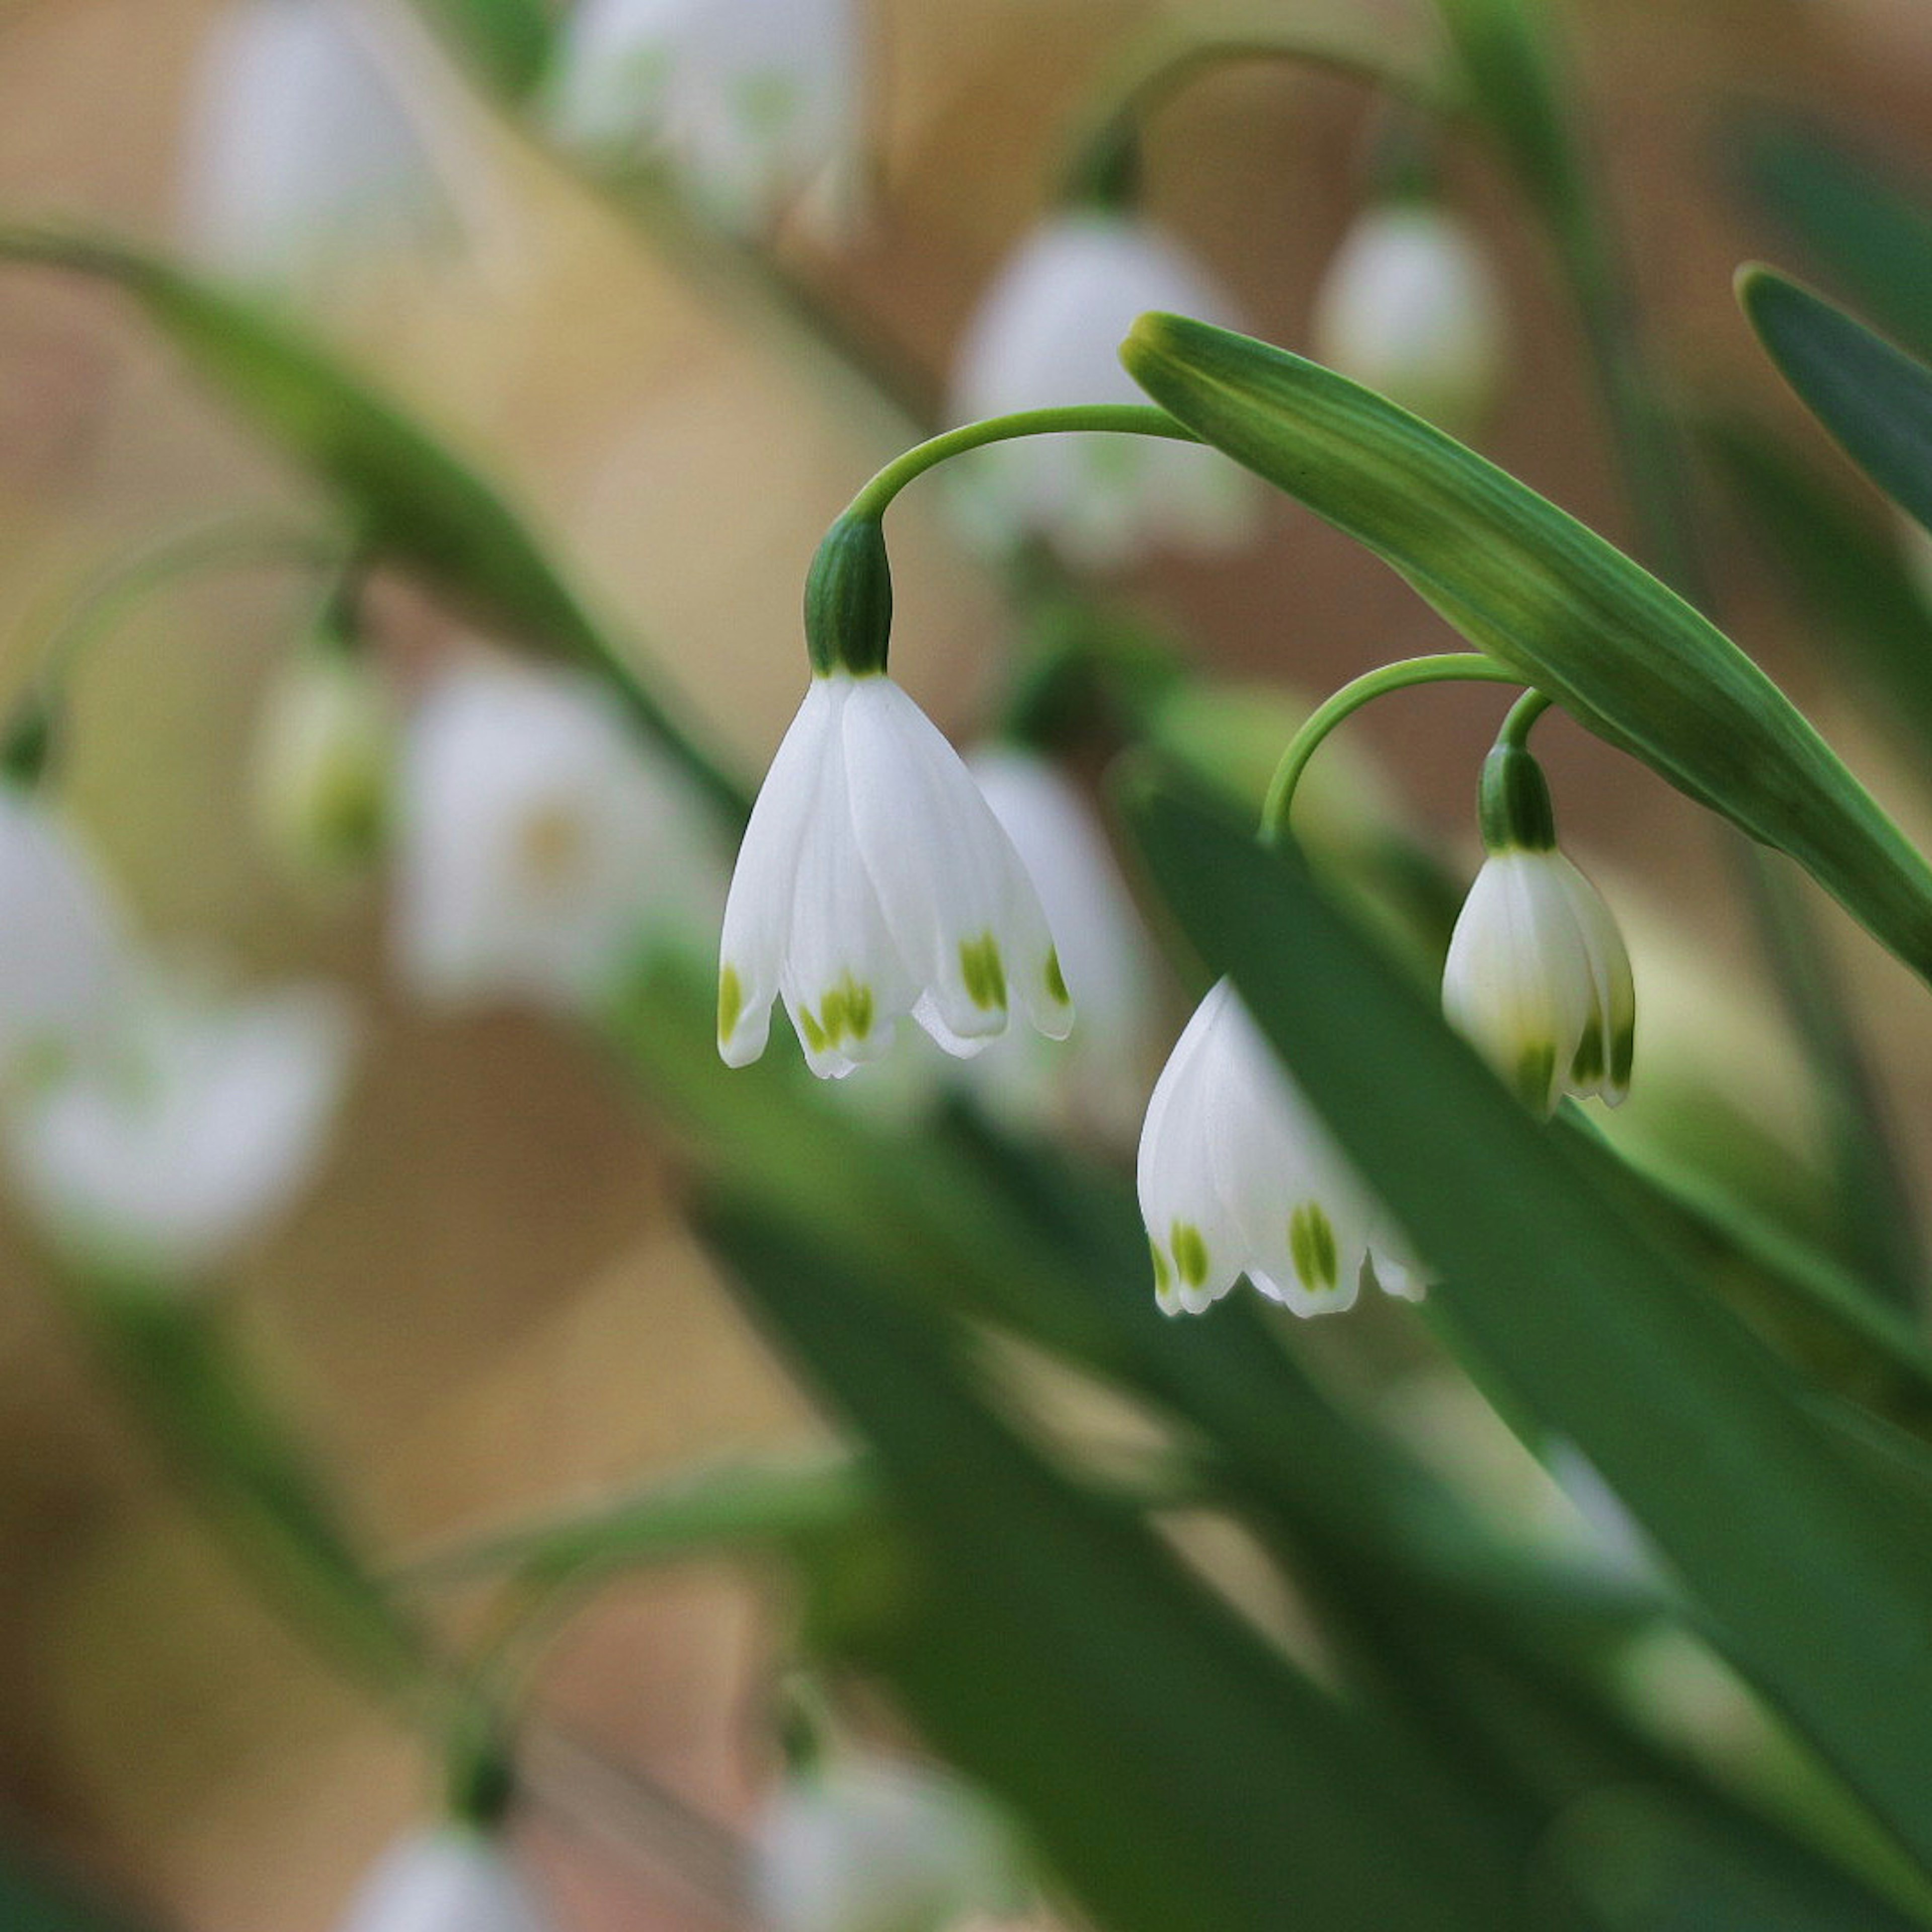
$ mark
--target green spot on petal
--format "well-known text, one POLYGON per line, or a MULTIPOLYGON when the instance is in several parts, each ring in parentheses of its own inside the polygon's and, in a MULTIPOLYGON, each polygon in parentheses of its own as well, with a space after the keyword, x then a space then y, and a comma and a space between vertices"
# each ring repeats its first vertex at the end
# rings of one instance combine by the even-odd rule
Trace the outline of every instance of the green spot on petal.
POLYGON ((1334 1289, 1339 1278, 1338 1247, 1333 1226, 1322 1208, 1312 1201, 1298 1204, 1290 1216, 1288 1228, 1291 1258, 1297 1275, 1304 1287, 1312 1292, 1334 1289))
POLYGON ((798 1021, 808 1048, 814 1052, 824 1053, 831 1044, 826 1030, 808 1008, 800 1006, 798 1014, 798 1021))
POLYGON ((728 1040, 735 1030, 743 1010, 743 989, 736 968, 727 964, 721 970, 718 987, 718 1031, 720 1040, 728 1040))
POLYGON ((1612 1042, 1610 1074, 1611 1085, 1619 1093, 1628 1089, 1634 1057, 1634 1030, 1633 1023, 1618 1029, 1612 1042))
POLYGON ((834 1047, 847 1038, 862 1041, 870 1034, 877 1013, 872 988, 856 982, 848 974, 824 995, 818 1021, 826 1040, 834 1047))
POLYGON ((1524 1102, 1540 1113, 1546 1112, 1550 1106, 1557 1056, 1553 1045, 1546 1042, 1526 1046, 1519 1054, 1515 1070, 1515 1088, 1524 1102))
POLYGON ((1209 1255, 1204 1239, 1198 1227, 1177 1220, 1171 1229, 1170 1244, 1174 1263, 1182 1280, 1190 1286, 1198 1288, 1204 1284, 1209 1272, 1209 1255))
POLYGON ((1046 959, 1044 971, 1046 988, 1049 997, 1058 1004, 1063 1006, 1070 1005, 1071 1001, 1056 949, 1050 948, 1046 959))
POLYGON ((1592 1022, 1586 1029, 1570 1066, 1570 1082, 1573 1087, 1584 1090, 1593 1090, 1602 1080, 1605 1070, 1604 1050, 1604 1036, 1601 1022, 1593 1016, 1592 1022))
POLYGON ((1004 964, 996 940, 989 931, 976 939, 962 942, 958 951, 965 988, 974 1004, 984 1012, 1004 1009, 1007 1004, 1007 987, 1004 964))
POLYGON ((1150 1245, 1157 1293, 1166 1294, 1172 1288, 1173 1276, 1172 1270, 1160 1244, 1150 1240, 1150 1245))

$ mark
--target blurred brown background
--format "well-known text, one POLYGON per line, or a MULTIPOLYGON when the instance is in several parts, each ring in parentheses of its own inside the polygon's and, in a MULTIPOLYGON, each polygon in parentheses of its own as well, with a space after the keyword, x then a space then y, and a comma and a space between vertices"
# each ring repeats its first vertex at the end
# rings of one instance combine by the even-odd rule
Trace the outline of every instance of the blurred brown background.
MULTIPOLYGON (((342 975, 366 1001, 372 1034, 349 1119, 322 1185, 236 1289, 261 1353, 338 1469, 376 1544, 398 1554, 714 1453, 805 1440, 812 1424, 683 1234, 643 1112, 581 1041, 520 1015, 432 1022, 386 987, 380 896, 320 907, 292 896, 253 855, 238 806, 254 700, 304 612, 302 586, 262 570, 198 582, 148 603, 85 667, 70 778, 74 797, 156 934, 266 973, 342 975)), ((328 1675, 265 1614, 151 1464, 60 1322, 24 1239, 6 1232, 0 1328, 0 1800, 16 1832, 194 1932, 306 1932, 327 1924, 360 1868, 424 1804, 430 1776, 412 1742, 328 1675)), ((593 587, 649 638, 748 769, 767 756, 799 694, 798 586, 818 533, 899 434, 888 415, 726 299, 682 282, 620 221, 459 98, 491 177, 485 245, 342 293, 315 317, 515 488, 593 587)), ((1806 102, 1904 163, 1932 169, 1932 11, 1911 0, 1581 0, 1561 10, 1661 348, 1684 385, 1782 407, 1730 298, 1734 264, 1778 245, 1739 216, 1719 178, 1726 107, 1744 95, 1806 102)), ((884 146, 879 208, 850 262, 814 271, 916 370, 937 378, 974 293, 1033 214, 1081 103, 1153 10, 1112 0, 896 0, 880 7, 884 146)), ((110 556, 202 516, 304 495, 233 431, 119 304, 39 272, 0 270, 0 622, 8 678, 25 677, 52 614, 110 556)), ((0 212, 75 214, 164 241, 183 93, 213 8, 200 0, 16 0, 0 6, 0 212)), ((1210 79, 1163 113, 1152 141, 1153 205, 1235 291, 1260 334, 1298 344, 1318 271, 1351 216, 1370 108, 1360 88, 1336 78, 1250 68, 1210 79)), ((575 1624, 545 1671, 545 1706, 704 1814, 740 1816, 766 1767, 752 1717, 773 1601, 724 1574, 688 1572, 614 1589, 575 1624)), ((1253 554, 1227 565, 1152 567, 1131 587, 1226 670, 1323 689, 1374 661, 1438 646, 1439 627, 1400 584, 1340 539, 1284 506, 1253 554)), ((1503 264, 1517 329, 1514 388, 1486 446, 1504 465, 1612 535, 1624 529, 1576 335, 1542 249, 1486 155, 1457 150, 1451 178, 1503 264)), ((1604 748, 1558 725, 1548 740, 1568 842, 1656 904, 1658 925, 1729 958, 1741 951, 1712 839, 1693 808, 1604 748)), ((1001 632, 998 603, 917 491, 898 513, 896 670, 944 724, 964 731, 1001 632)), ((1497 703, 1481 690, 1390 703, 1366 728, 1420 820, 1466 850, 1473 771, 1497 703)), ((1739 550, 1726 560, 1726 615, 1921 836, 1929 827, 1739 550)), ((704 1923, 676 1881, 594 1840, 550 1832, 547 1865, 585 1924, 704 1923)), ((440 620, 403 604, 392 620, 406 649, 435 650, 440 620)), ((1341 7, 1356 31, 1417 32, 1400 6, 1341 7)), ((1861 986, 1882 998, 1892 969, 1864 945, 1844 947, 1861 986)), ((1924 1069, 1893 1069, 1897 1102, 1916 1112, 1924 1069)), ((1299 17, 1284 0, 1246 20, 1299 17)))

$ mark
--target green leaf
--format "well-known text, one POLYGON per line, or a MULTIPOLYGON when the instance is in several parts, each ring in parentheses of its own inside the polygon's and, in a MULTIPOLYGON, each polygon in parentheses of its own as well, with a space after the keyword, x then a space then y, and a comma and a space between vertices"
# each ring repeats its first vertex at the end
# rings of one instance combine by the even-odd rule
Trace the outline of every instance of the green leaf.
POLYGON ((1776 686, 1706 618, 1602 538, 1495 466, 1372 392, 1300 357, 1196 321, 1155 314, 1141 318, 1122 350, 1124 362, 1149 394, 1190 429, 1284 489, 1384 559, 1469 640, 1564 706, 1580 722, 1759 839, 1796 858, 1883 944, 1932 980, 1932 870, 1776 686))
POLYGON ((550 58, 555 31, 552 10, 542 0, 416 0, 418 8, 434 28, 495 92, 513 102, 531 94, 542 79, 550 58))
POLYGON ((529 646, 592 667, 609 681, 634 716, 729 820, 741 824, 749 808, 745 790, 643 681, 632 659, 570 588, 522 519, 500 494, 391 401, 278 316, 191 278, 172 266, 107 238, 58 231, 0 230, 0 260, 45 264, 104 279, 124 290, 200 376, 257 431, 340 498, 360 538, 378 557, 421 572, 488 626, 502 628, 529 646))
POLYGON ((1575 1442, 1642 1523, 1736 1664, 1801 1730, 1922 1864, 1932 1868, 1932 1734, 1898 1687, 1917 1680, 1932 1652, 1932 1572, 1900 1531, 1900 1512, 1802 1408, 1795 1380, 1735 1319, 1604 1199, 1552 1137, 1530 1119, 1422 997, 1338 915, 1292 862, 1263 851, 1221 820, 1158 796, 1140 808, 1139 830, 1156 879, 1184 927, 1211 964, 1228 972, 1321 1114, 1434 1265, 1444 1313, 1547 1428, 1575 1442))
POLYGON ((1899 350, 1818 294, 1766 267, 1752 266, 1739 273, 1738 293, 1748 320, 1784 378, 1856 464, 1922 524, 1932 530, 1932 369, 1899 350))
POLYGON ((1888 175, 1870 166, 1822 131, 1787 116, 1761 110, 1727 144, 1749 195, 1775 218, 1828 280, 1886 328, 1922 355, 1932 355, 1932 218, 1924 195, 1909 193, 1888 175))
POLYGON ((134 1932, 137 1921, 74 1891, 63 1880, 57 1879, 37 1861, 23 1861, 9 1846, 0 1859, 0 1923, 10 1932, 134 1932))

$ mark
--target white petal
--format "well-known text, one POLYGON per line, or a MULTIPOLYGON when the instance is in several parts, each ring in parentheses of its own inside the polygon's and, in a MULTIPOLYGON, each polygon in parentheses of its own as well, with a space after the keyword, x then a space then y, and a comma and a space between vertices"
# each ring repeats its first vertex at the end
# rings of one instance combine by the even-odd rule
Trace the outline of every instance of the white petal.
POLYGON ((503 1850, 479 1834, 453 1827, 404 1839, 392 1848, 368 1874, 336 1932, 551 1932, 552 1922, 539 1908, 503 1850))
POLYGON ((1594 1078, 1578 1082, 1573 1066, 1567 1078, 1571 1090, 1582 1096, 1597 1092, 1612 1107, 1626 1097, 1635 1023, 1634 984, 1629 956, 1620 930, 1606 902, 1586 877, 1568 860, 1558 854, 1553 877, 1564 896, 1582 938, 1597 1003, 1594 1022, 1598 1036, 1600 1074, 1594 1078))

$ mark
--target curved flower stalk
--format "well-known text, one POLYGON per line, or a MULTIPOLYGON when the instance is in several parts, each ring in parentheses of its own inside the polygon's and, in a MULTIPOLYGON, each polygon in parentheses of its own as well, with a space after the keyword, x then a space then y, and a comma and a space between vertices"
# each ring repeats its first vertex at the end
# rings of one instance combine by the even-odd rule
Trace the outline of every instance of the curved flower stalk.
POLYGON ((1084 800, 1048 759, 1013 745, 986 745, 971 754, 967 765, 1052 914, 1066 983, 1079 1012, 1080 1025, 1064 1050, 1049 1048, 1034 1034, 1012 1036, 970 1064, 974 1090, 1010 1118, 1036 1126, 1068 1119, 1112 1138, 1126 1138, 1138 1124, 1147 1095, 1154 1022, 1154 979, 1148 939, 1105 837, 1084 800))
POLYGON ((1006 1031, 1014 1005, 1050 1039, 1066 1036, 1074 1012, 1052 936, 1025 866, 957 754, 915 703, 884 672, 818 671, 773 760, 746 832, 727 904, 721 946, 718 1043, 726 1063, 742 1066, 764 1052, 773 1000, 782 997, 814 1072, 838 1078, 890 1048, 898 1019, 910 1014, 946 1052, 968 1057, 1006 1031))
POLYGON ((633 155, 659 149, 670 158, 695 200, 724 225, 743 231, 764 226, 827 179, 848 178, 855 172, 853 131, 861 119, 860 28, 849 0, 578 0, 566 19, 550 109, 551 123, 567 143, 594 152, 633 155))
POLYGON ((218 1006, 200 1004, 152 981, 140 988, 117 1024, 58 1074, 14 1096, 7 1122, 7 1150, 17 1187, 52 1242, 89 1272, 147 1282, 194 1280, 215 1271, 291 1204, 317 1167, 347 1075, 354 1028, 340 997, 317 987, 288 990, 218 1006))
POLYGON ((1546 785, 1528 752, 1504 744, 1492 753, 1484 775, 1484 838, 1490 854, 1478 873, 1453 932, 1444 974, 1444 1007, 1448 1017, 1482 1050, 1530 1106, 1547 1115, 1566 1093, 1617 1105, 1628 1091, 1634 1042, 1635 994, 1629 956, 1619 929, 1599 893, 1576 866, 1556 850, 1546 785))
POLYGON ((552 1932, 553 1920, 538 1904, 507 1855, 494 1840, 476 1830, 453 1826, 406 1837, 395 1844, 373 1868, 337 1928, 337 1932, 552 1932))
MULTIPOLYGON (((1235 326, 1232 304, 1194 262, 1148 223, 1128 215, 1088 208, 1060 212, 1040 226, 1000 269, 968 324, 954 364, 950 407, 962 421, 1063 404, 1134 401, 1140 394, 1118 359, 1118 344, 1136 319, 1147 310, 1172 310, 1235 326)), ((1183 444, 1082 436, 1010 443, 974 454, 961 470, 956 495, 967 528, 992 547, 1043 536, 1075 563, 1100 568, 1119 566, 1154 545, 1206 551, 1234 547, 1253 534, 1261 500, 1254 479, 1218 452, 1183 444)))
POLYGON ((1202 1312, 1245 1274, 1262 1294, 1304 1316, 1348 1309, 1366 1280, 1403 1298, 1419 1298, 1423 1288, 1384 1214, 1294 1086, 1228 980, 1220 980, 1204 998, 1177 1042, 1149 1102, 1136 1167, 1140 1207, 1152 1247, 1157 1300, 1164 1312, 1202 1312))
POLYGON ((935 1932, 969 1914, 1010 1913, 1024 1894, 1016 1849, 1005 1823, 976 1792, 952 1778, 881 1758, 838 1757, 794 1775, 778 1790, 755 1827, 753 1838, 753 1894, 764 1923, 778 1932, 935 1932))
POLYGON ((586 676, 476 658, 444 672, 422 700, 408 725, 396 802, 395 945, 403 975, 421 997, 449 1006, 496 999, 527 1000, 565 1012, 586 1010, 611 993, 642 950, 658 940, 697 941, 715 918, 722 889, 722 862, 700 807, 674 776, 657 767, 602 689, 586 676))
POLYGON ((376 247, 409 247, 449 226, 455 213, 448 187, 408 100, 409 81, 382 23, 352 0, 238 0, 215 21, 203 49, 189 111, 179 200, 188 245, 208 263, 242 280, 285 284, 320 263, 376 247))
POLYGON ((1402 200, 1372 209, 1362 215, 1339 247, 1317 292, 1310 326, 1315 358, 1447 430, 1466 430, 1480 423, 1494 400, 1506 350, 1502 302, 1488 262, 1472 233, 1456 217, 1428 201, 1402 200))

